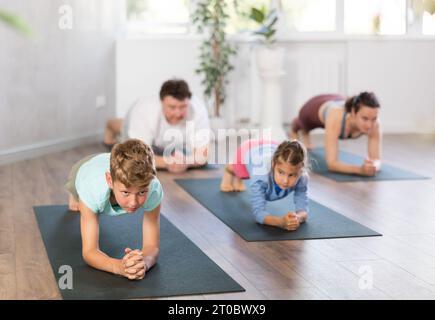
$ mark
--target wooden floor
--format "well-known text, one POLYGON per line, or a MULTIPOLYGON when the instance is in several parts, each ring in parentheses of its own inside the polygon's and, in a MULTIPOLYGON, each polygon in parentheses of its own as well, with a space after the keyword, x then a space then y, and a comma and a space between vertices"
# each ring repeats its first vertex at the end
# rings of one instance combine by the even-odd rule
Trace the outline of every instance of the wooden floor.
MULTIPOLYGON (((162 213, 223 269, 247 290, 242 293, 180 297, 174 298, 191 299, 435 299, 435 135, 392 135, 384 137, 384 162, 434 178, 430 180, 339 183, 312 174, 309 193, 313 199, 383 234, 383 237, 296 241, 256 242, 246 242, 212 214, 193 199, 173 181, 173 176, 166 173, 158 173, 166 193, 162 207, 162 213), (372 287, 364 287, 371 272, 373 279, 372 287)), ((69 169, 74 162, 86 155, 105 150, 99 145, 90 145, 0 167, 0 299, 61 299, 32 210, 32 205, 66 204, 67 196, 63 188, 69 169)), ((347 141, 342 144, 344 149, 361 154, 365 153, 365 144, 361 141, 347 141)), ((214 171, 192 171, 181 176, 188 178, 201 178, 221 175, 214 171)))

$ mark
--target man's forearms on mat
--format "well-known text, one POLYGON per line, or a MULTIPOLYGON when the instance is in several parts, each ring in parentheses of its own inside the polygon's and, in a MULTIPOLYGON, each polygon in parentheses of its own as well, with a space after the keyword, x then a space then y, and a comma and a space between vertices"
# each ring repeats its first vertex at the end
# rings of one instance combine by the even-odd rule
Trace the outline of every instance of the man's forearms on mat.
POLYGON ((191 168, 201 167, 207 164, 208 160, 208 148, 207 146, 203 146, 194 149, 193 156, 188 156, 187 159, 188 166, 191 168))
POLYGON ((190 158, 189 157, 187 163, 189 168, 194 168, 201 167, 207 164, 207 159, 203 160, 202 158, 200 161, 195 160, 197 159, 190 158))
POLYGON ((156 168, 159 169, 164 169, 168 167, 168 165, 164 159, 164 157, 162 156, 158 156, 156 155, 154 156, 156 168))
MULTIPOLYGON (((198 160, 196 157, 189 157, 186 159, 186 163, 190 169, 191 168, 201 167, 207 164, 207 158, 198 160)), ((163 156, 154 156, 156 167, 156 168, 160 169, 164 169, 168 168, 168 164, 165 160, 163 156)))
MULTIPOLYGON (((167 169, 169 165, 165 160, 163 156, 154 156, 156 167, 158 169, 167 169)), ((187 162, 191 160, 190 159, 186 160, 186 164, 188 164, 188 167, 198 167, 204 165, 205 163, 204 164, 197 162, 199 163, 193 162, 194 163, 187 162)), ((179 164, 183 164, 185 163, 181 163, 179 164)))

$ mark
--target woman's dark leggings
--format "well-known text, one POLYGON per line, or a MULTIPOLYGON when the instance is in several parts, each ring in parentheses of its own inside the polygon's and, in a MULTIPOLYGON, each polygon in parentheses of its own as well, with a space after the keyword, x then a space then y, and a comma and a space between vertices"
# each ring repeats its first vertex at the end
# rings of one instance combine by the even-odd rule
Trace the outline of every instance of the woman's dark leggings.
POLYGON ((337 94, 322 94, 324 95, 319 95, 312 98, 305 103, 300 110, 298 117, 293 120, 291 125, 293 132, 297 132, 302 129, 304 132, 308 132, 316 128, 324 128, 324 124, 319 120, 318 112, 321 106, 326 102, 331 100, 335 100, 346 99, 342 96, 337 94))

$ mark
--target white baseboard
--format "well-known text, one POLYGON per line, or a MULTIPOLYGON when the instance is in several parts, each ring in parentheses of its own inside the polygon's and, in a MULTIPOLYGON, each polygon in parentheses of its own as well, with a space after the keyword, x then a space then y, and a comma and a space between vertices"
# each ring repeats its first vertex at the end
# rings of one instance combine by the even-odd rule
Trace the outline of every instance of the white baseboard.
POLYGON ((4 165, 10 163, 37 157, 50 153, 62 151, 83 145, 102 141, 103 136, 103 132, 96 132, 65 138, 48 140, 32 144, 21 146, 0 151, 0 165, 4 165))

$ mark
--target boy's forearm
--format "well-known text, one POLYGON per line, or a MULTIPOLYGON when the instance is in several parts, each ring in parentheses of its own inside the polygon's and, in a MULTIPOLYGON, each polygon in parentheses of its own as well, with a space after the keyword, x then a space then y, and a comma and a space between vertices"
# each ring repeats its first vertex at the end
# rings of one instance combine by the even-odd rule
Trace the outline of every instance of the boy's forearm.
POLYGON ((83 257, 86 263, 90 266, 96 269, 100 270, 114 274, 120 275, 122 272, 122 260, 118 259, 112 258, 100 251, 95 251, 95 252, 84 254, 83 257))
POLYGON ((156 263, 158 258, 159 252, 159 248, 155 247, 144 247, 142 250, 143 255, 144 257, 144 261, 147 267, 147 271, 148 270, 153 267, 156 263))

